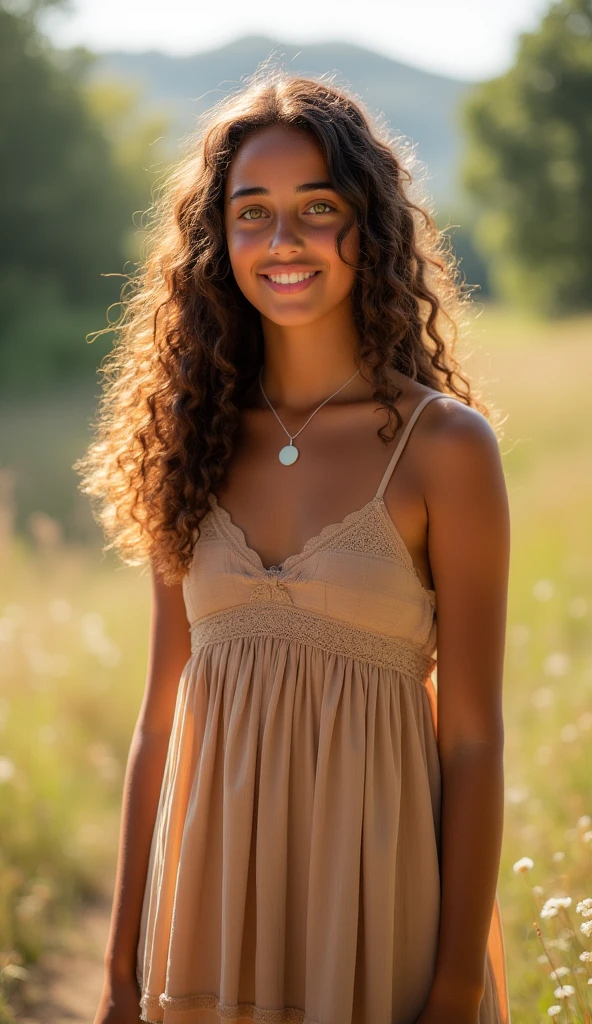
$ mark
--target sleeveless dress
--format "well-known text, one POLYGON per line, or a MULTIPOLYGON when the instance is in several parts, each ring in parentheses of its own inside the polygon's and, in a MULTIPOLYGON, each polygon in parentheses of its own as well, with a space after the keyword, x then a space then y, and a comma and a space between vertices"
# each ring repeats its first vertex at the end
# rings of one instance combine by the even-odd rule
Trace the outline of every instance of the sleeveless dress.
MULTIPOLYGON (((141 992, 141 1020, 169 1024, 218 1024, 223 1021, 293 1024, 414 1024, 428 997, 435 964, 439 924, 441 775, 437 743, 437 694, 431 675, 436 665, 436 594, 424 587, 383 500, 384 491, 419 414, 429 401, 446 396, 436 391, 421 400, 410 417, 373 499, 309 540, 302 551, 268 570, 213 495, 183 588, 192 641, 191 656, 182 670, 149 860, 137 951, 136 976, 141 992)), ((486 984, 478 1024, 510 1024, 500 907, 496 896, 486 955, 486 984)))

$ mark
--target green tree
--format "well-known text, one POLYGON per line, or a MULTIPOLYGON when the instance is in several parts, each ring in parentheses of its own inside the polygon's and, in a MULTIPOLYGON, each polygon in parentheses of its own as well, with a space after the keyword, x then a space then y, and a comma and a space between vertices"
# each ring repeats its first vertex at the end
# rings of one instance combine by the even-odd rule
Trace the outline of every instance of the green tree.
POLYGON ((125 226, 124 245, 127 258, 134 262, 141 259, 142 243, 146 235, 146 221, 143 215, 151 200, 151 191, 159 179, 171 169, 175 159, 175 150, 170 145, 167 134, 170 130, 169 117, 157 110, 140 114, 142 103, 142 86, 115 80, 91 80, 82 83, 88 107, 100 124, 111 145, 113 159, 130 197, 130 216, 125 226))
POLYGON ((129 198, 100 124, 91 116, 74 76, 58 65, 30 17, 0 8, 0 157, 3 185, 0 195, 0 234, 3 239, 0 268, 3 279, 52 280, 71 304, 97 300, 109 293, 100 274, 124 257, 120 239, 130 217, 129 198))
POLYGON ((0 156, 3 188, 0 192, 0 235, 4 243, 0 252, 0 390, 33 391, 86 372, 88 378, 108 347, 110 335, 90 346, 84 341, 87 334, 107 327, 106 311, 119 297, 127 261, 137 259, 142 233, 134 214, 149 207, 154 164, 162 156, 158 143, 150 148, 164 128, 162 120, 142 119, 136 109, 137 97, 121 85, 88 86, 86 73, 94 57, 82 48, 56 52, 38 30, 42 13, 50 6, 60 5, 47 0, 0 0, 0 156))
POLYGON ((477 246, 490 261, 492 286, 503 298, 553 316, 592 307, 592 0, 564 0, 551 6, 537 31, 521 36, 515 65, 505 74, 478 87, 467 102, 464 113, 469 142, 464 171, 464 182, 475 208, 477 246))

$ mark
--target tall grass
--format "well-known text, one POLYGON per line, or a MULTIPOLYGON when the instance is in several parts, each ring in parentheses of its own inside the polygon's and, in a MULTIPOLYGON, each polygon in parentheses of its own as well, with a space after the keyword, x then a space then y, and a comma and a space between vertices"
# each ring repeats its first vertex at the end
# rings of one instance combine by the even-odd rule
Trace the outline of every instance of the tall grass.
MULTIPOLYGON (((592 1019, 592 939, 587 900, 592 899, 592 545, 591 403, 588 394, 592 365, 592 318, 546 324, 520 319, 502 310, 486 309, 466 344, 469 374, 488 382, 483 395, 507 417, 501 444, 512 512, 512 548, 504 700, 506 743, 506 811, 499 891, 503 919, 513 1024, 550 1019, 581 1024, 592 1019)), ((18 422, 32 421, 28 428, 37 448, 29 457, 21 439, 15 461, 4 448, 0 532, 0 986, 0 1022, 11 1021, 10 994, 26 982, 27 966, 38 958, 53 934, 88 897, 112 885, 124 763, 145 679, 149 589, 147 577, 99 555, 96 546, 65 539, 57 519, 47 515, 40 489, 37 506, 16 529, 9 498, 22 466, 30 465, 43 447, 33 409, 20 408, 18 422)), ((77 438, 70 433, 47 456, 56 460, 63 449, 66 468, 86 441, 81 427, 77 438)), ((54 423, 70 422, 62 398, 54 423)))
POLYGON ((12 1021, 8 998, 27 978, 27 964, 35 962, 59 926, 67 924, 81 902, 110 888, 124 768, 145 674, 148 587, 144 577, 107 561, 102 563, 83 548, 62 542, 56 521, 39 514, 29 521, 29 537, 20 538, 10 533, 5 509, 0 592, 0 994, 0 1021, 12 1021))

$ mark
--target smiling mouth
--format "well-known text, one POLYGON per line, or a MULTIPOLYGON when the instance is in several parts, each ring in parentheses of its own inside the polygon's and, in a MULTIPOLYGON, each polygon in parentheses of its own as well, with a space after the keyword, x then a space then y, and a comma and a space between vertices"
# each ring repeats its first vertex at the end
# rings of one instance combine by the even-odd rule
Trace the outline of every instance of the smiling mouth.
POLYGON ((296 292, 303 291, 312 284, 321 271, 314 271, 310 272, 298 272, 275 274, 264 274, 260 275, 273 290, 279 293, 290 294, 296 292))

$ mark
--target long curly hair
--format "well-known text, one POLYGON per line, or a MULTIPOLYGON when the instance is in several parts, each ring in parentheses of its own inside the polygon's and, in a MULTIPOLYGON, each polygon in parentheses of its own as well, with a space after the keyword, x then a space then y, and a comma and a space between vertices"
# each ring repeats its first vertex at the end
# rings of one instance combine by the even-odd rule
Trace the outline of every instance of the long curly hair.
MULTIPOLYGON (((460 278, 447 235, 439 230, 424 201, 414 203, 413 148, 391 142, 384 127, 344 90, 329 82, 266 69, 206 114, 197 131, 183 140, 181 157, 153 196, 144 259, 122 290, 121 315, 115 326, 115 343, 99 369, 104 377, 92 444, 73 467, 83 477, 78 489, 90 496, 93 513, 109 541, 103 550, 115 548, 128 565, 152 564, 168 583, 179 582, 189 568, 200 522, 209 509, 209 495, 221 481, 233 452, 243 399, 254 381, 264 358, 260 315, 238 288, 231 271, 224 229, 223 188, 230 163, 245 136, 269 125, 283 125, 309 133, 324 154, 332 183, 352 208, 359 228, 360 252, 351 298, 362 360, 371 372, 374 401, 386 411, 386 422, 377 432, 386 445, 403 422, 395 403, 402 396, 391 371, 453 396, 487 416, 490 411, 474 395, 453 353, 469 296, 460 278)), ((339 255, 348 224, 337 239, 339 255)))

